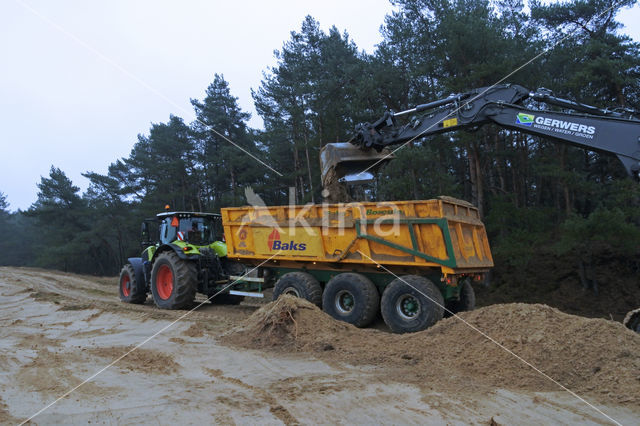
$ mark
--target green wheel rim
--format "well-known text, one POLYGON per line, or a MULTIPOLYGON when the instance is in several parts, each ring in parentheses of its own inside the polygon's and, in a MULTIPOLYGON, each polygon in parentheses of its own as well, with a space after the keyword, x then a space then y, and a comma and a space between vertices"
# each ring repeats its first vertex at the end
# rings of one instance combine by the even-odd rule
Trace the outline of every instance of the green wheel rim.
POLYGON ((339 313, 345 315, 350 313, 353 309, 355 305, 355 299, 352 293, 346 290, 341 290, 336 294, 335 301, 335 306, 339 313))
POLYGON ((416 318, 420 313, 421 309, 421 305, 419 300, 412 295, 406 294, 398 298, 396 305, 396 311, 400 317, 406 320, 412 320, 416 318))

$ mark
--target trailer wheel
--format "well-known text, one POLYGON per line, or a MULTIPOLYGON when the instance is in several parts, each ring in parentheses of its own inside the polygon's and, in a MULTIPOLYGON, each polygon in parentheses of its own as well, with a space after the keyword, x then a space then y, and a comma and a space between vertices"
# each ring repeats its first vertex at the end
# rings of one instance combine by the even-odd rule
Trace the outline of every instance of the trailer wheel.
POLYGON ((323 310, 334 318, 343 321, 350 323, 358 327, 364 327, 370 324, 375 318, 379 310, 380 298, 377 288, 368 278, 360 274, 354 273, 342 273, 332 278, 326 285, 323 295, 323 310))
POLYGON ((281 294, 288 294, 305 299, 310 302, 320 307, 322 302, 322 289, 317 279, 310 274, 303 272, 290 272, 283 275, 275 284, 273 295, 273 300, 276 300, 281 294))
POLYGON ((444 299, 438 287, 425 277, 411 275, 407 275, 392 281, 386 288, 382 296, 381 305, 381 310, 384 321, 395 333, 417 332, 428 328, 443 318, 444 299))
POLYGON ((448 311, 445 311, 444 316, 447 317, 460 312, 469 311, 475 309, 476 299, 474 290, 469 280, 467 278, 463 283, 460 289, 459 300, 448 301, 445 306, 448 311))
POLYGON ((623 323, 626 327, 637 333, 640 333, 640 309, 636 309, 629 312, 624 318, 623 323))
POLYGON ((141 304, 145 302, 147 297, 147 291, 144 284, 140 285, 136 278, 134 268, 130 263, 124 265, 121 271, 119 281, 119 294, 120 298, 123 302, 137 304, 141 304))
POLYGON ((197 269, 195 263, 181 259, 173 252, 168 251, 160 254, 154 263, 151 276, 151 289, 155 304, 160 308, 165 309, 183 309, 189 307, 193 302, 195 296, 197 284, 197 269))

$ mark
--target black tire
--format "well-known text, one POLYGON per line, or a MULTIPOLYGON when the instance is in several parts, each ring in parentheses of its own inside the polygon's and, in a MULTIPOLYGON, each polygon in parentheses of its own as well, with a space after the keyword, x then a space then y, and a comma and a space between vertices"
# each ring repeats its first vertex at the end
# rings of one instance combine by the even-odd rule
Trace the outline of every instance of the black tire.
POLYGON ((358 327, 364 327, 370 324, 375 318, 379 311, 380 301, 380 297, 376 286, 366 277, 360 274, 354 273, 342 273, 332 278, 326 285, 323 295, 323 310, 334 318, 343 321, 350 323, 358 327))
POLYGON ((635 332, 640 334, 640 308, 635 310, 631 311, 624 317, 623 323, 626 327, 635 332))
POLYGON ((156 305, 162 309, 183 309, 191 306, 195 296, 197 285, 197 268, 194 262, 181 259, 173 252, 168 251, 160 254, 154 262, 151 275, 151 291, 156 305))
POLYGON ((222 293, 210 299, 211 303, 214 304, 237 305, 241 303, 244 299, 244 296, 233 295, 226 293, 222 293))
POLYGON ((445 305, 448 311, 445 311, 444 316, 447 317, 460 312, 475 310, 476 300, 475 293, 470 281, 466 278, 461 285, 459 297, 459 300, 454 300, 448 301, 445 305))
POLYGON ((318 280, 309 273, 301 272, 291 272, 283 275, 275 284, 273 295, 273 300, 276 300, 281 294, 290 294, 305 299, 319 307, 321 306, 322 300, 322 288, 318 280))
POLYGON ((123 302, 135 304, 141 304, 145 302, 147 297, 147 291, 143 277, 136 277, 134 267, 130 264, 125 264, 121 271, 119 279, 119 294, 120 298, 123 302))
MULTIPOLYGON (((234 260, 229 259, 227 256, 222 259, 223 269, 227 279, 230 276, 243 276, 247 270, 246 266, 234 260)), ((245 298, 244 296, 233 295, 226 293, 221 293, 212 298, 210 298, 218 292, 216 291, 208 294, 211 304, 239 305, 245 298)))
POLYGON ((224 257, 224 265, 225 271, 228 275, 239 276, 243 276, 247 271, 246 266, 233 260, 224 257))
POLYGON ((438 287, 425 277, 411 275, 407 275, 392 281, 386 288, 382 296, 381 305, 381 310, 384 321, 394 333, 404 333, 421 331, 431 326, 443 318, 444 307, 444 299, 438 287))

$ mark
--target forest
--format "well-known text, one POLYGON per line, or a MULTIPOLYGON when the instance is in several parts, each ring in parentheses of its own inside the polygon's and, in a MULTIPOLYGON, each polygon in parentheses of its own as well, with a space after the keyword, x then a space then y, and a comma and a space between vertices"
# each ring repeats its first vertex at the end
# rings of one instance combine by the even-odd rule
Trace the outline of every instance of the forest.
MULTIPOLYGON (((397 10, 386 18, 380 29, 384 38, 371 55, 359 49, 347 33, 333 27, 326 31, 309 15, 275 53, 277 64, 264 70, 263 81, 252 92, 256 110, 264 123, 262 130, 248 127, 249 114, 241 110, 225 77, 211 69, 213 79, 203 99, 191 99, 197 119, 190 124, 174 114, 164 123, 153 123, 147 133, 138 135, 128 157, 112 160, 106 174, 86 171, 89 187, 84 193, 54 164, 38 184, 38 200, 26 211, 9 212, 6 196, 0 192, 0 265, 33 266, 94 275, 116 275, 127 257, 139 255, 140 221, 162 211, 167 203, 175 210, 218 211, 221 207, 247 204, 243 190, 249 186, 270 205, 288 204, 291 190, 297 203, 322 202, 318 153, 326 143, 348 141, 357 123, 376 120, 387 109, 399 111, 456 93, 504 81, 535 89, 543 86, 558 96, 601 107, 640 109, 640 44, 621 34, 616 12, 635 4, 635 0, 576 0, 553 2, 510 0, 391 0, 397 10), (262 160, 273 169, 258 164, 243 150, 262 160)), ((568 280, 594 296, 616 282, 624 282, 637 300, 640 265, 640 186, 627 175, 619 159, 493 126, 485 126, 473 132, 461 131, 417 140, 397 152, 395 158, 378 173, 370 195, 375 200, 426 199, 446 195, 468 200, 478 207, 488 230, 496 265, 491 286, 498 293, 535 301, 568 280)))

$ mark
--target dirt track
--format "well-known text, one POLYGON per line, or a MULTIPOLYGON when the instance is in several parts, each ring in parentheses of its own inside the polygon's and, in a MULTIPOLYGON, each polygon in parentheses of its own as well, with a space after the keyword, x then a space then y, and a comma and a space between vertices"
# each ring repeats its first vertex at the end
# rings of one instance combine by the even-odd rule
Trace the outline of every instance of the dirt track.
MULTIPOLYGON (((447 320, 427 332, 398 336, 375 330, 359 330, 325 317, 320 311, 309 309, 291 315, 293 328, 281 327, 271 340, 262 340, 251 327, 259 305, 223 306, 207 304, 153 339, 33 419, 34 423, 201 423, 333 423, 488 424, 492 418, 499 424, 581 423, 610 424, 602 414, 531 372, 462 324, 447 320), (309 333, 309 326, 324 328, 322 333, 309 333)), ((119 303, 115 279, 99 279, 31 269, 0 268, 0 423, 20 423, 136 345, 182 316, 185 311, 162 311, 148 303, 140 306, 119 303)), ((538 364, 550 367, 546 372, 575 390, 619 423, 634 424, 640 415, 639 402, 640 370, 639 337, 611 322, 588 323, 588 328, 614 337, 616 344, 574 328, 564 336, 549 337, 580 320, 537 305, 514 305, 506 321, 522 321, 529 317, 542 324, 540 336, 522 327, 518 336, 505 335, 502 343, 538 364), (567 356, 555 358, 555 347, 567 356)), ((480 328, 490 329, 501 307, 469 313, 469 319, 480 328)))

